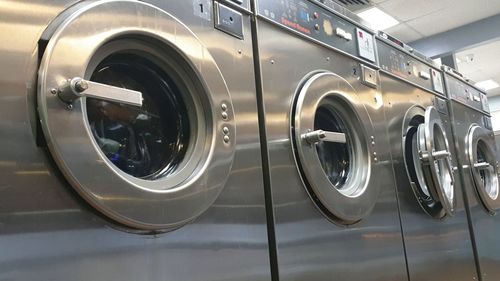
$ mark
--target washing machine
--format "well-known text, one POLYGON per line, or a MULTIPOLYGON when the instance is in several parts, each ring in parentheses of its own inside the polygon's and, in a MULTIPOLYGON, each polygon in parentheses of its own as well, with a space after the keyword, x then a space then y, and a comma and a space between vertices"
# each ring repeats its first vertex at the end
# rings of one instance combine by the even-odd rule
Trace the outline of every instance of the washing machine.
POLYGON ((472 242, 469 231, 461 184, 456 168, 457 162, 454 153, 450 119, 441 70, 430 61, 400 41, 384 33, 377 35, 377 46, 380 63, 380 75, 387 129, 390 140, 391 153, 406 254, 409 279, 414 281, 425 280, 477 280, 477 271, 475 266, 472 242))
POLYGON ((264 163, 267 168, 266 181, 270 242, 273 246, 271 256, 274 278, 281 280, 406 280, 405 258, 391 167, 388 141, 384 125, 383 104, 380 93, 373 31, 358 24, 345 14, 338 13, 338 6, 325 1, 286 0, 282 1, 260 1, 256 3, 257 19, 255 25, 256 37, 258 89, 261 106, 260 116, 263 140, 264 163))
POLYGON ((486 93, 474 87, 471 82, 466 81, 459 73, 448 67, 443 67, 445 71, 445 79, 448 96, 450 97, 450 110, 452 115, 454 135, 460 174, 463 180, 468 207, 469 222, 474 241, 478 266, 480 270, 480 280, 498 280, 500 276, 500 269, 498 265, 500 261, 500 241, 498 234, 500 227, 500 219, 496 214, 500 207, 497 152, 486 93))
POLYGON ((0 280, 270 280, 269 256, 250 24, 251 15, 248 1, 139 1, 117 0, 82 1, 4 1, 0 6, 0 34, 3 39, 0 56, 0 110, 2 117, 0 121, 0 280))

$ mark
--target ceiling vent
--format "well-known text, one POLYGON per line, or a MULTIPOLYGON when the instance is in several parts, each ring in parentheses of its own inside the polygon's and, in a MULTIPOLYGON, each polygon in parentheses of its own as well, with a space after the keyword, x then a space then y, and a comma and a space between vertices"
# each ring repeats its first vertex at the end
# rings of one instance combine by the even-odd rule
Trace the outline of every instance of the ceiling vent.
POLYGON ((370 0, 335 0, 337 3, 344 6, 349 10, 355 12, 353 11, 363 10, 367 8, 372 6, 372 4, 370 0))
POLYGON ((353 5, 369 5, 372 3, 368 0, 335 0, 338 2, 346 6, 353 5))

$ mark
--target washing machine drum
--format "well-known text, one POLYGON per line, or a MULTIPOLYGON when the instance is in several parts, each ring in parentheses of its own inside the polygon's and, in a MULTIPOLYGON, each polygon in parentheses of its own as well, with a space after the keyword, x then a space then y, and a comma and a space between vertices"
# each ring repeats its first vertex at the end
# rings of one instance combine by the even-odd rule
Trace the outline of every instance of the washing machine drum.
POLYGON ((466 140, 468 160, 475 189, 484 207, 489 213, 494 214, 500 208, 499 185, 497 171, 496 148, 494 138, 491 131, 484 128, 474 123, 470 128, 466 140))
POLYGON ((437 110, 432 106, 424 109, 416 105, 407 112, 405 119, 409 123, 404 125, 404 151, 408 174, 411 181, 411 185, 419 203, 426 212, 433 217, 437 218, 441 218, 454 215, 456 202, 455 196, 454 177, 450 148, 444 128, 442 120, 437 110))
POLYGON ((176 228, 199 216, 216 200, 229 175, 235 151, 235 126, 231 99, 222 76, 209 52, 186 26, 167 13, 153 6, 135 1, 97 1, 71 9, 49 27, 50 34, 39 70, 38 108, 42 126, 52 156, 70 184, 93 206, 107 216, 130 227, 149 230, 176 228))
POLYGON ((378 183, 371 180, 373 169, 373 156, 374 129, 362 100, 350 84, 344 79, 331 72, 322 72, 314 75, 298 90, 292 110, 291 138, 295 153, 296 163, 307 191, 317 206, 329 219, 345 224, 351 224, 359 221, 368 216, 377 201, 379 189, 378 183))

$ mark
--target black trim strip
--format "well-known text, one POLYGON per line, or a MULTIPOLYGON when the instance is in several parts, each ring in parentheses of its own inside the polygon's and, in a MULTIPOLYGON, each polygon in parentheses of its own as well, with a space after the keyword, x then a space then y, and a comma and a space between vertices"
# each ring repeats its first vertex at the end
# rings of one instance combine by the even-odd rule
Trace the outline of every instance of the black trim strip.
MULTIPOLYGON (((279 274, 277 249, 275 230, 274 207, 271 188, 271 177, 269 156, 267 140, 267 133, 265 123, 265 114, 263 98, 263 94, 262 77, 259 52, 258 36, 257 32, 258 26, 256 17, 253 14, 251 22, 251 28, 254 64, 255 79, 258 114, 259 126, 259 132, 261 148, 262 167, 264 188, 265 202, 267 222, 268 241, 271 276, 272 281, 279 281, 279 274)), ((253 11, 256 11, 255 1, 252 1, 252 7, 253 11)))

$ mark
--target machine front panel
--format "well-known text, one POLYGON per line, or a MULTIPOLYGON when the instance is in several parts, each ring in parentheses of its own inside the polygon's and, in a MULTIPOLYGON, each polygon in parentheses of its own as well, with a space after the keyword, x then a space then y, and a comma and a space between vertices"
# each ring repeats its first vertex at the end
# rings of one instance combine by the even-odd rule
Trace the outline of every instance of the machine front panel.
MULTIPOLYGON (((376 63, 376 57, 374 35, 366 30, 357 26, 348 20, 316 4, 306 0, 286 0, 284 1, 258 1, 258 11, 259 15, 272 22, 315 40, 333 48, 340 50, 354 56, 359 57, 371 63, 376 63)), ((304 50, 305 54, 308 51, 304 50)))
MULTIPOLYGON (((409 169, 405 160, 405 155, 411 147, 406 145, 409 134, 408 128, 411 108, 419 107, 421 110, 411 111, 423 115, 426 107, 433 106, 438 110, 447 136, 449 145, 453 146, 453 141, 450 123, 450 117, 443 103, 443 98, 430 91, 425 91, 410 83, 399 79, 385 72, 381 72, 381 87, 385 106, 384 109, 391 146, 392 163, 396 182, 395 188, 397 191, 410 280, 429 280, 466 281, 477 277, 474 261, 473 249, 470 237, 460 182, 455 182, 455 214, 441 219, 431 217, 423 208, 413 189, 418 182, 411 183, 409 169)), ((452 154, 452 165, 457 167, 456 155, 452 154)), ((455 171, 455 179, 460 178, 455 171)), ((419 122, 424 122, 421 117, 419 122)), ((382 64, 385 58, 381 58, 382 64)))

